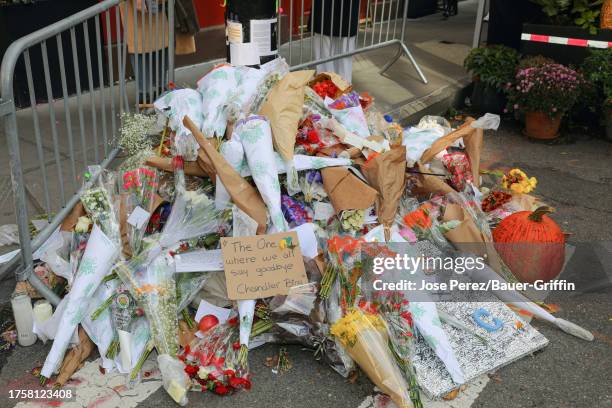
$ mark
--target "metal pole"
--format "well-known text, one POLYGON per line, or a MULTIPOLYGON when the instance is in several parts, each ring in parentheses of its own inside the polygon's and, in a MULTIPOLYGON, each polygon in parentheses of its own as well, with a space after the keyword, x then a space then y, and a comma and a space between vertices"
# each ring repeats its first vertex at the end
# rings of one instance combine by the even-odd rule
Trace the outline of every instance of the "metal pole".
POLYGON ((403 51, 406 54, 417 73, 424 84, 428 84, 428 81, 409 49, 406 45, 404 40, 405 36, 407 16, 408 4, 409 0, 404 1, 404 8, 403 12, 402 21, 401 32, 399 40, 400 47, 396 55, 384 66, 383 66, 379 72, 381 75, 385 73, 401 56, 403 51))
POLYGON ((474 33, 473 35, 472 48, 476 48, 479 46, 481 38, 485 7, 486 5, 486 0, 478 0, 477 13, 474 33))
POLYGON ((171 82, 174 82, 174 69, 175 57, 174 30, 174 0, 168 0, 169 8, 169 20, 168 25, 169 41, 168 62, 169 78, 171 82))
MULTIPOLYGON (((14 205, 15 207, 21 251, 20 250, 23 268, 16 271, 15 275, 16 281, 22 281, 26 280, 33 270, 33 262, 26 204, 25 189, 17 129, 16 115, 13 104, 13 109, 7 118, 4 119, 4 125, 10 162, 11 176, 13 187, 14 205)), ((13 95, 7 95, 6 89, 3 89, 3 100, 13 102, 13 95)), ((12 91, 12 77, 9 83, 12 91)))

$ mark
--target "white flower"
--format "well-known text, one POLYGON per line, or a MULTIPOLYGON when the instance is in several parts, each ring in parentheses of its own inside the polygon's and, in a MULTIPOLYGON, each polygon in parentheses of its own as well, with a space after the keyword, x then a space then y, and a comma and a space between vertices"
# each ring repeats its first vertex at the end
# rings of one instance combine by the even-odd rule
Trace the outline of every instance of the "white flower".
POLYGON ((79 216, 77 223, 75 227, 75 232, 80 233, 84 233, 88 231, 90 226, 93 222, 86 216, 81 216, 80 218, 79 216))
POLYGON ((213 372, 212 371, 203 366, 200 366, 197 374, 200 379, 207 379, 208 375, 213 372))

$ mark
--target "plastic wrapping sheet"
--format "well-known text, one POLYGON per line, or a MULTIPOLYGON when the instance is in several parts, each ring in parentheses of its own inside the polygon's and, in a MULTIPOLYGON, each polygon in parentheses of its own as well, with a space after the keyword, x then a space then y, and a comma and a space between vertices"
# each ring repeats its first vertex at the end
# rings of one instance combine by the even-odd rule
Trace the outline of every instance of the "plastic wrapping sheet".
POLYGON ((280 186, 274 154, 271 130, 268 122, 263 116, 251 116, 246 119, 241 121, 236 124, 235 133, 238 134, 242 143, 248 165, 256 185, 268 209, 274 232, 286 231, 288 227, 283 215, 281 208, 280 186))
POLYGON ((42 376, 49 378, 60 365, 67 347, 76 327, 85 317, 87 309, 92 297, 103 278, 109 271, 119 252, 119 246, 108 237, 104 233, 96 224, 89 239, 72 286, 68 296, 68 300, 61 318, 52 348, 47 357, 41 373, 42 376))
POLYGON ((82 203, 86 213, 93 223, 98 225, 102 231, 109 239, 118 244, 120 243, 119 208, 119 198, 116 192, 116 173, 101 169, 97 166, 90 166, 89 171, 90 174, 99 174, 95 182, 90 185, 86 183, 80 194, 82 203))
POLYGON ((250 388, 249 369, 248 364, 240 358, 240 347, 235 346, 238 342, 239 333, 235 315, 224 323, 219 324, 202 333, 200 337, 195 338, 179 355, 179 359, 184 361, 191 378, 192 390, 198 391, 205 387, 209 387, 212 392, 224 395, 228 393, 250 388), (224 388, 216 388, 222 385, 224 388))
POLYGON ((389 339, 385 322, 378 316, 355 310, 336 322, 331 328, 331 332, 342 344, 348 353, 368 376, 372 382, 390 396, 397 406, 401 408, 413 407, 408 390, 408 386, 395 362, 388 345, 389 339))
POLYGON ((98 310, 109 297, 114 296, 115 292, 121 283, 119 279, 113 279, 100 285, 94 294, 87 310, 85 317, 81 323, 93 343, 97 346, 100 354, 103 368, 108 371, 112 371, 115 367, 114 361, 106 357, 108 349, 116 334, 113 325, 110 310, 107 306, 94 320, 91 315, 98 310))
POLYGON ((326 99, 326 103, 331 113, 348 131, 357 135, 363 138, 369 137, 370 135, 368 124, 363 110, 359 101, 359 95, 355 92, 351 92, 351 93, 343 95, 334 101, 330 99, 326 99))
POLYGON ((132 295, 143 308, 150 325, 154 344, 160 354, 169 354, 174 355, 178 350, 178 342, 177 338, 178 328, 178 305, 176 293, 176 283, 174 279, 174 263, 171 256, 164 254, 160 254, 151 261, 147 259, 146 252, 142 255, 134 258, 128 262, 120 264, 116 269, 118 274, 126 284, 132 295))
POLYGON ((215 67, 197 82, 197 88, 202 96, 202 112, 204 120, 201 126, 202 132, 205 136, 210 137, 216 136, 220 138, 224 136, 227 124, 227 112, 225 108, 228 102, 228 99, 238 87, 240 80, 240 75, 235 68, 228 64, 224 64, 215 67))
POLYGON ((133 253, 140 252, 142 241, 144 237, 149 220, 155 208, 161 203, 161 199, 156 193, 159 183, 159 174, 156 170, 146 167, 139 167, 119 173, 118 181, 120 194, 119 197, 119 216, 121 240, 124 254, 129 256, 133 253))
MULTIPOLYGON (((243 147, 238 134, 233 132, 231 139, 223 142, 221 145, 220 152, 230 165, 240 174, 244 176, 243 173, 248 166, 246 160, 243 147)), ((215 186, 215 204, 217 209, 220 210, 224 209, 229 205, 231 198, 219 176, 217 176, 215 186)))
POLYGON ((200 129, 204 123, 203 108, 203 102, 202 95, 196 90, 186 88, 184 89, 177 89, 167 93, 154 102, 154 106, 158 114, 162 115, 167 118, 169 126, 175 133, 175 149, 178 155, 182 155, 187 161, 194 161, 197 156, 198 145, 190 131, 183 125, 182 121, 185 116, 189 116, 200 129))
POLYGON ((73 280, 73 271, 70 264, 70 249, 73 233, 65 231, 60 231, 60 233, 51 241, 46 245, 43 251, 40 255, 40 260, 46 263, 48 267, 52 270, 54 274, 63 278, 71 285, 73 280))
POLYGON ((181 241, 202 236, 217 231, 219 224, 219 214, 215 209, 214 202, 201 191, 188 191, 183 194, 178 194, 175 199, 172 209, 159 238, 159 244, 165 248, 170 248, 181 241))

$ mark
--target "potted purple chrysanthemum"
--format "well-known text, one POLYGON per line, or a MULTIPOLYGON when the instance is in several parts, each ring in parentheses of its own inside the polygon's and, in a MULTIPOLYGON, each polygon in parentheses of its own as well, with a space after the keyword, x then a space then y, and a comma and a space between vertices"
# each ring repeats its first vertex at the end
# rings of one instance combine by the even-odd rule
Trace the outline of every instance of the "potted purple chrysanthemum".
POLYGON ((552 63, 521 69, 517 72, 514 83, 508 83, 509 110, 516 110, 525 113, 525 134, 531 138, 540 139, 553 139, 558 137, 560 125, 563 117, 574 106, 581 94, 581 87, 584 81, 581 75, 575 71, 563 65, 552 63))

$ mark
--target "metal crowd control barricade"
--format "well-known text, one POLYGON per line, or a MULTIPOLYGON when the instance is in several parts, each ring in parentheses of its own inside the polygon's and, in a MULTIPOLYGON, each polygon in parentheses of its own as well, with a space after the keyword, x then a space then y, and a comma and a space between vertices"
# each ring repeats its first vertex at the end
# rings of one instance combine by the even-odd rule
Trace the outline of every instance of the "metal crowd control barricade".
POLYGON ((280 49, 282 44, 289 49, 284 54, 292 70, 298 70, 381 48, 396 45, 399 52, 380 69, 380 75, 385 72, 404 54, 408 57, 423 83, 427 83, 427 79, 407 46, 405 41, 408 7, 408 0, 280 0, 280 6, 283 11, 279 16, 277 37, 280 49), (316 59, 315 44, 313 38, 317 34, 311 21, 320 20, 322 26, 327 21, 331 26, 330 32, 334 33, 334 26, 338 24, 343 25, 348 18, 349 28, 353 22, 353 8, 355 4, 358 9, 358 26, 354 49, 346 52, 333 53, 328 57, 316 59), (332 15, 315 15, 314 2, 321 2, 321 10, 331 5, 332 15), (334 15, 333 11, 337 9, 336 3, 340 4, 340 15, 334 15), (288 18, 288 24, 284 24, 283 18, 288 18))
MULTIPOLYGON (((17 281, 28 280, 42 295, 57 305, 59 298, 32 273, 34 264, 33 254, 57 229, 79 200, 83 177, 90 165, 99 165, 103 170, 112 163, 119 150, 116 144, 120 122, 120 113, 137 110, 140 102, 151 103, 163 92, 165 85, 173 81, 174 69, 174 0, 141 1, 146 6, 137 11, 137 0, 106 0, 17 40, 8 48, 2 61, 0 76, 0 117, 6 135, 16 219, 19 230, 20 253, 0 268, 0 277, 14 269, 17 281), (155 30, 161 30, 161 39, 168 38, 168 47, 147 50, 138 57, 131 56, 134 63, 128 62, 127 30, 122 23, 122 17, 127 18, 128 1, 136 12, 132 13, 134 28, 141 24, 142 29, 133 29, 133 44, 154 44, 155 30), (25 71, 30 108, 18 110, 15 105, 14 80, 18 66, 25 71), (35 202, 34 210, 45 211, 49 223, 34 239, 30 238, 28 200, 35 202), (33 75, 39 69, 44 73, 44 86, 36 86, 33 75), (127 82, 129 68, 133 72, 134 81, 127 82), (77 48, 77 42, 85 45, 84 54, 77 48), (42 66, 31 63, 40 56, 42 66), (52 66, 50 61, 56 61, 59 67, 52 66), (72 54, 72 58, 64 58, 65 54, 72 54), (59 69, 59 75, 51 75, 59 69)), ((100 173, 96 171, 87 183, 92 183, 100 173)))

